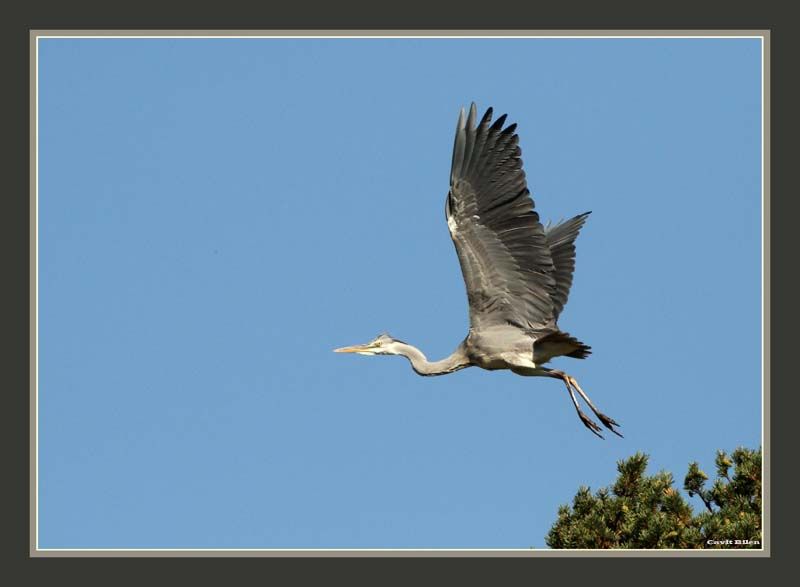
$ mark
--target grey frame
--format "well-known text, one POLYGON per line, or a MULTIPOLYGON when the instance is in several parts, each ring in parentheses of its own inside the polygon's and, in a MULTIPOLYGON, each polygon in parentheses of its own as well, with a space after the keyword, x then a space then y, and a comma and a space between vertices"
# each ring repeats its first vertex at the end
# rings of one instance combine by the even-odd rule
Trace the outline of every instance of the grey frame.
POLYGON ((30 491, 29 514, 30 525, 29 556, 34 557, 513 557, 520 558, 543 557, 707 557, 767 558, 771 556, 770 523, 770 176, 770 30, 764 30, 484 30, 455 31, 381 30, 243 30, 231 31, 209 30, 31 30, 29 34, 30 76, 30 191, 29 224, 30 232, 29 265, 31 301, 30 305, 29 394, 30 420, 29 473, 30 491), (634 38, 663 37, 757 37, 762 39, 762 439, 763 461, 763 523, 762 548, 746 550, 701 549, 625 550, 472 549, 38 549, 38 403, 38 157, 38 69, 38 39, 44 37, 228 37, 472 37, 581 37, 604 38, 627 37, 634 38))

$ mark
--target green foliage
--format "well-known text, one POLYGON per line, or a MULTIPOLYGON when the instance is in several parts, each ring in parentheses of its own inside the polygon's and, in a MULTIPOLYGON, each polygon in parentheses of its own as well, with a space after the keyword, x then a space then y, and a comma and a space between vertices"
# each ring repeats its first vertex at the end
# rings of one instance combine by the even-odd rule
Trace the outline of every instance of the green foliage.
POLYGON ((571 504, 559 507, 557 520, 548 533, 546 541, 551 548, 595 549, 618 548, 656 549, 663 548, 761 548, 761 451, 738 448, 730 456, 719 450, 715 461, 717 477, 709 488, 705 487, 708 477, 695 462, 691 463, 683 486, 691 498, 698 495, 706 509, 697 515, 674 486, 672 474, 663 471, 651 476, 645 475, 649 456, 639 453, 617 463, 618 477, 612 488, 601 488, 593 495, 588 487, 580 487, 571 504))

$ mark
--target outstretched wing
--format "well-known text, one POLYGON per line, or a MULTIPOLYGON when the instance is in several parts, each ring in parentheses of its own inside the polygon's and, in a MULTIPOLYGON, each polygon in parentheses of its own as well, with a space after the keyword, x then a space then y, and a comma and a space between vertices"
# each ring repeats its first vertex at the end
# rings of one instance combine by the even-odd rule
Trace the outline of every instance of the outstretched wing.
POLYGON ((554 277, 556 282, 555 291, 552 297, 554 305, 554 318, 557 319, 567 302, 573 279, 575 264, 575 240, 580 230, 591 212, 587 212, 554 225, 547 224, 544 229, 547 242, 555 269, 554 277))
POLYGON ((447 222, 459 259, 468 295, 471 328, 500 324, 511 324, 526 329, 536 329, 553 323, 555 306, 553 298, 556 285, 553 263, 543 228, 527 188, 514 124, 502 129, 507 115, 500 116, 490 127, 492 112, 490 107, 476 127, 476 108, 473 102, 468 116, 461 110, 456 131, 449 192, 446 205, 447 222))

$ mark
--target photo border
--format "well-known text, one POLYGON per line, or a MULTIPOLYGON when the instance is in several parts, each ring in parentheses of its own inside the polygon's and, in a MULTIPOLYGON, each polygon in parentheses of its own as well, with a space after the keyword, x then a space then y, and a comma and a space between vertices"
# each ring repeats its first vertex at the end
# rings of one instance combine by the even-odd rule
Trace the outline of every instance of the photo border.
POLYGON ((493 30, 472 29, 439 31, 429 30, 279 30, 273 29, 224 31, 212 29, 188 30, 90 30, 30 29, 30 96, 33 103, 30 109, 30 159, 29 242, 30 332, 30 398, 30 528, 29 557, 118 557, 122 556, 171 557, 270 557, 388 557, 540 557, 557 558, 575 556, 589 557, 674 556, 703 557, 769 557, 771 552, 770 521, 770 287, 770 102, 770 29, 705 30, 677 29, 635 31, 626 29, 610 30, 549 30, 545 29, 493 30), (194 38, 235 38, 239 37, 306 38, 352 37, 365 38, 514 38, 635 38, 760 37, 762 41, 762 385, 763 514, 762 549, 754 549, 568 550, 533 549, 42 549, 37 547, 38 494, 37 490, 38 372, 37 316, 38 310, 38 238, 38 196, 37 173, 38 167, 37 54, 38 40, 47 37, 74 38, 137 38, 141 37, 194 38))

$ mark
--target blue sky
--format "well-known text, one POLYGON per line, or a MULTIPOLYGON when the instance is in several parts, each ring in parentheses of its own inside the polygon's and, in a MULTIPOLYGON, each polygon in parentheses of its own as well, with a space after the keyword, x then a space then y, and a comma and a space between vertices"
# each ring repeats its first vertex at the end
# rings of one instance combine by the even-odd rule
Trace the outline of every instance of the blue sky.
POLYGON ((39 45, 39 541, 42 548, 514 548, 543 547, 547 530, 581 484, 595 489, 614 481, 617 461, 641 450, 651 456, 650 471, 672 470, 680 487, 689 461, 698 460, 711 475, 715 450, 760 445, 761 46, 756 39, 296 39, 200 40, 44 39, 39 45), (461 274, 443 214, 457 109, 473 100, 517 122, 528 183, 543 221, 594 211, 579 238, 575 283, 559 326, 594 347, 589 360, 558 359, 552 364, 573 374, 601 409, 619 421, 626 438, 597 439, 581 425, 560 382, 471 368, 445 377, 420 378, 402 358, 336 355, 332 348, 367 341, 385 329, 437 359, 449 354, 467 333, 467 306, 461 274))

